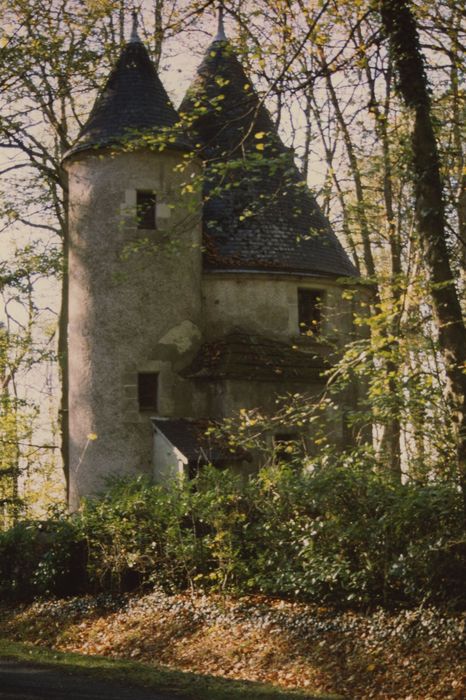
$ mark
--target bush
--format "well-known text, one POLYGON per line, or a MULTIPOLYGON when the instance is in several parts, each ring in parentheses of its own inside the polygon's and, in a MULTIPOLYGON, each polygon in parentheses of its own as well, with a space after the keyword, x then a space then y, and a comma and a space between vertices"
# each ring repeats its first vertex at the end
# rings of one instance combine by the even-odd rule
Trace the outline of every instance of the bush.
POLYGON ((118 590, 130 587, 136 582, 155 584, 171 591, 208 582, 224 588, 236 566, 235 541, 246 517, 238 508, 239 503, 247 500, 245 487, 239 478, 228 472, 219 472, 212 468, 205 470, 194 482, 174 482, 167 487, 152 485, 147 479, 140 477, 134 480, 115 479, 102 499, 85 499, 80 516, 80 528, 88 548, 88 566, 91 579, 99 588, 118 590))
POLYGON ((184 587, 202 562, 202 539, 197 537, 195 529, 189 521, 191 490, 176 483, 165 489, 151 484, 147 479, 141 477, 133 480, 115 479, 102 499, 88 499, 84 501, 79 521, 79 525, 88 550, 88 569, 91 581, 100 589, 121 590, 132 588, 137 584, 153 581, 168 589, 178 589, 184 587))
POLYGON ((239 593, 259 592, 337 606, 370 607, 416 606, 424 602, 465 607, 466 548, 461 497, 453 483, 399 484, 372 468, 370 455, 349 455, 334 464, 316 465, 306 473, 288 464, 270 467, 247 481, 230 472, 207 468, 193 481, 176 482, 167 487, 153 485, 147 479, 115 480, 104 497, 85 500, 80 514, 51 520, 38 535, 37 526, 27 522, 0 535, 0 590, 17 597, 48 593, 70 592, 81 561, 81 590, 122 591, 141 585, 157 585, 170 592, 196 586, 239 593))
POLYGON ((24 521, 5 531, 0 533, 0 600, 28 600, 37 596, 48 596, 52 595, 63 596, 77 594, 86 590, 88 584, 84 543, 80 539, 73 520, 67 516, 57 515, 46 521, 24 521))
POLYGON ((266 529, 261 538, 267 546, 263 549, 266 558, 257 570, 258 582, 262 590, 273 594, 277 584, 282 592, 312 601, 337 605, 378 606, 418 605, 427 602, 465 606, 464 580, 466 560, 462 502, 455 485, 438 483, 421 486, 414 484, 398 485, 382 473, 372 471, 366 463, 350 463, 318 468, 310 474, 293 477, 279 469, 270 487, 273 491, 258 501, 260 509, 268 511, 259 520, 259 529, 266 529))

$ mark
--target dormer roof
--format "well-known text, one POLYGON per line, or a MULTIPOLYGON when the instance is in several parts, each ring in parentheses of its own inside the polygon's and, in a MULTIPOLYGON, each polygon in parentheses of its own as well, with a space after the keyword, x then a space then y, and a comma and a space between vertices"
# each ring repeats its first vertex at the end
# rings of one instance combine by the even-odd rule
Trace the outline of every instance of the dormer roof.
POLYGON ((324 372, 330 368, 329 360, 319 351, 311 348, 299 348, 286 342, 259 335, 253 335, 237 327, 225 335, 203 344, 189 366, 182 372, 183 376, 198 380, 236 380, 257 381, 320 382, 324 372))
POLYGON ((283 143, 263 102, 255 91, 232 46, 224 36, 218 34, 207 50, 196 76, 179 109, 190 125, 190 137, 196 144, 206 164, 204 187, 204 267, 215 270, 230 270, 234 269, 278 271, 336 277, 357 276, 357 272, 337 238, 295 165, 292 152, 283 143))
POLYGON ((138 142, 145 136, 167 135, 165 146, 184 150, 190 147, 187 141, 175 128, 179 118, 158 76, 147 50, 133 27, 131 39, 124 47, 103 89, 97 98, 88 119, 71 149, 65 154, 65 158, 82 151, 96 150, 110 146, 121 146, 133 142, 138 142))

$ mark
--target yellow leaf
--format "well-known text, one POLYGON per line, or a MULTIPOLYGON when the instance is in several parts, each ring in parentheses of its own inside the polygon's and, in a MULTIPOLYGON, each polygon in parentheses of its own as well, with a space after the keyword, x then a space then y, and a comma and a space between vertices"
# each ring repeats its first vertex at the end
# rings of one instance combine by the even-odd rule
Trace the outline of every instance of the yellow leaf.
POLYGON ((265 132, 258 132, 255 134, 255 138, 258 139, 263 139, 265 135, 265 132))
POLYGON ((265 147, 263 143, 259 143, 257 144, 256 145, 256 150, 261 151, 263 151, 265 147))
POLYGON ((90 441, 94 441, 97 440, 98 436, 96 433, 92 432, 87 435, 87 439, 90 441))

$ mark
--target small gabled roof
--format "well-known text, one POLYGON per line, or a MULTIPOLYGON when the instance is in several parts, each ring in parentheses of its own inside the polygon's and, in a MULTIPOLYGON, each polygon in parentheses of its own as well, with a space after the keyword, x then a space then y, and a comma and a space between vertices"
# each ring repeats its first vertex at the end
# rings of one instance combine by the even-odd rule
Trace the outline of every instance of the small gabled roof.
POLYGON ((250 455, 243 449, 229 446, 226 439, 222 441, 221 437, 206 431, 214 425, 209 420, 195 420, 184 418, 152 418, 151 421, 155 429, 162 433, 165 437, 185 458, 188 463, 204 464, 211 463, 219 465, 226 461, 250 460, 250 455))
POLYGON ((357 273, 295 165, 292 152, 283 145, 267 110, 254 89, 231 45, 220 32, 208 49, 193 82, 180 106, 180 113, 191 124, 190 135, 206 162, 204 189, 204 264, 206 268, 219 270, 238 269, 281 271, 336 277, 357 276, 357 273))
POLYGON ((71 149, 65 154, 65 158, 82 151, 100 149, 108 146, 123 145, 136 141, 147 135, 151 137, 166 134, 165 146, 180 149, 190 148, 188 142, 176 128, 179 118, 158 76, 147 50, 133 27, 131 39, 124 47, 102 91, 98 96, 88 119, 71 149))
POLYGON ((286 342, 275 340, 259 335, 252 335, 240 329, 235 329, 226 335, 202 345, 191 364, 182 374, 190 379, 221 380, 235 380, 284 382, 321 382, 322 373, 331 365, 318 353, 305 350, 286 342))

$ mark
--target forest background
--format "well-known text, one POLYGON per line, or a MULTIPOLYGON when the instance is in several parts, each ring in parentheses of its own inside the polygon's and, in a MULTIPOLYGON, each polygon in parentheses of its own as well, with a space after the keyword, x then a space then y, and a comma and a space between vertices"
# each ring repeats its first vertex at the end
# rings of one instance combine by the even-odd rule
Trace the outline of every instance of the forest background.
MULTIPOLYGON (((371 300, 359 322, 371 330, 349 346, 330 378, 330 386, 362 380, 367 387, 367 400, 351 421, 362 454, 397 483, 447 482, 465 496, 466 331, 463 318, 466 250, 466 179, 463 146, 464 136, 465 3, 448 0, 412 3, 402 0, 332 2, 238 0, 225 3, 227 33, 270 112, 285 143, 295 150, 299 166, 369 290, 371 300), (371 427, 375 440, 367 441, 367 425, 371 427)), ((60 451, 60 390, 66 395, 66 180, 60 162, 85 120, 94 99, 128 35, 132 4, 118 0, 57 0, 33 3, 16 0, 2 4, 0 127, 1 176, 0 283, 3 320, 0 330, 1 417, 0 494, 3 528, 64 498, 60 451)), ((147 0, 139 6, 141 34, 176 106, 215 30, 217 2, 147 0)), ((289 410, 301 419, 314 420, 314 408, 295 400, 289 410)), ((243 442, 252 438, 244 415, 233 426, 243 442)), ((332 452, 323 430, 316 440, 322 460, 332 452)), ((253 436, 259 435, 256 415, 253 436)))
MULTIPOLYGON (((212 674, 353 697, 464 698, 464 625, 466 562, 466 332, 465 328, 466 178, 464 149, 466 12, 465 0, 225 0, 226 32, 285 141, 295 151, 297 164, 359 272, 367 300, 356 323, 362 327, 328 375, 327 391, 317 405, 300 395, 288 396, 274 417, 244 411, 223 427, 232 443, 264 449, 264 469, 246 482, 230 472, 207 468, 193 481, 160 488, 143 479, 114 482, 102 498, 85 500, 78 514, 66 512, 61 430, 66 430, 67 186, 60 159, 74 141, 129 32, 131 10, 139 10, 140 33, 176 107, 216 30, 217 2, 195 0, 0 0, 0 388, 0 621, 4 636, 53 648, 54 663, 59 649, 167 664, 199 674, 212 674), (365 386, 359 408, 346 416, 354 440, 346 452, 333 449, 323 418, 341 394, 365 386), (264 439, 272 425, 285 421, 313 434, 312 451, 290 444, 273 453, 264 439), (41 595, 46 601, 23 605, 41 595)), ((237 697, 256 697, 250 682, 237 697)), ((223 697, 217 688, 195 697, 223 697)), ((0 653, 13 654, 12 645, 0 642, 0 653)), ((257 697, 274 696, 259 687, 257 697)), ((31 660, 29 646, 19 656, 31 660)))

